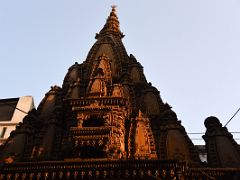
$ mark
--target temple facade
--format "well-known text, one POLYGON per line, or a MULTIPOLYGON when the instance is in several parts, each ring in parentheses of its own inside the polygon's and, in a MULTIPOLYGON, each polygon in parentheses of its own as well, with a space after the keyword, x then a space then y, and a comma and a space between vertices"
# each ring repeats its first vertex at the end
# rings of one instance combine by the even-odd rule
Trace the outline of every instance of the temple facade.
POLYGON ((192 179, 229 178, 238 177, 240 170, 240 148, 226 128, 222 127, 218 119, 214 117, 207 118, 205 122, 207 130, 204 138, 206 142, 207 162, 201 162, 197 150, 178 119, 176 113, 172 111, 171 106, 162 101, 159 91, 146 80, 142 66, 132 54, 128 55, 122 42, 123 34, 120 29, 119 23, 114 6, 104 26, 96 36, 96 41, 90 50, 85 61, 80 64, 76 63, 69 68, 61 87, 53 86, 43 99, 37 109, 33 109, 16 128, 3 146, 0 147, 0 179, 104 179, 192 179))

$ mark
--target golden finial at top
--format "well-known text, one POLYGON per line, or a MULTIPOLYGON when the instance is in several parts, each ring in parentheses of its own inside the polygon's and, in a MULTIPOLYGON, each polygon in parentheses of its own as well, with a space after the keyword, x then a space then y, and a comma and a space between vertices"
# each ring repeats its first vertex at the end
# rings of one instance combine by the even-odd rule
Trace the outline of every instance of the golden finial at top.
POLYGON ((97 34, 95 38, 98 39, 99 37, 100 36, 105 35, 110 33, 114 33, 115 35, 119 35, 122 39, 124 36, 120 30, 118 18, 116 12, 116 7, 117 7, 116 5, 112 5, 111 7, 112 9, 108 17, 104 26, 101 30, 99 34, 97 34))
POLYGON ((112 7, 111 5, 112 11, 116 11, 117 6, 116 5, 112 5, 112 7))

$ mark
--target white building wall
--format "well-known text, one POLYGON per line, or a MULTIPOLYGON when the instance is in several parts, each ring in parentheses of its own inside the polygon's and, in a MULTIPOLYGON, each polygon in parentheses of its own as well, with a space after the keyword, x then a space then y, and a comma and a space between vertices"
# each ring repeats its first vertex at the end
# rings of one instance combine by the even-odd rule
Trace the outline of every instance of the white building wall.
POLYGON ((15 130, 17 124, 22 121, 25 116, 26 116, 28 112, 34 108, 34 104, 33 97, 31 96, 22 96, 24 97, 20 97, 18 102, 11 119, 8 121, 4 121, 0 122, 0 136, 2 136, 1 135, 5 127, 6 129, 6 130, 3 137, 1 137, 0 138, 0 145, 4 142, 5 142, 8 137, 9 137, 11 132, 14 130, 15 130), (26 113, 24 113, 25 111, 26 113))

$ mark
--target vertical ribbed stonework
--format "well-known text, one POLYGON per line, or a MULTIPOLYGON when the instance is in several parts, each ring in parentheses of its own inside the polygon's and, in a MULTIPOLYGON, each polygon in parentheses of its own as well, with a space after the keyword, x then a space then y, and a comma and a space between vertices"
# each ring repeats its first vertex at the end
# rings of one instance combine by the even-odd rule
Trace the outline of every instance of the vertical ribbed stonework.
POLYGON ((101 31, 100 30, 99 36, 103 36, 107 34, 111 34, 120 35, 118 36, 123 37, 123 35, 121 31, 120 32, 120 28, 118 18, 116 12, 116 6, 112 6, 112 10, 110 14, 107 19, 105 24, 101 31))

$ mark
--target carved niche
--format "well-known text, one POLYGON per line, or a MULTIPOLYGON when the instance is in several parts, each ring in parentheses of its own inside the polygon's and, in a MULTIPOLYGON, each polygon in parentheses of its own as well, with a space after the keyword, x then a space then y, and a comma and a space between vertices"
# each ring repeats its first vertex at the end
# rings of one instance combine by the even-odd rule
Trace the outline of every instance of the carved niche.
MULTIPOLYGON (((103 54, 109 58, 110 60, 111 58, 111 69, 110 69, 112 73, 112 76, 115 77, 119 75, 119 73, 120 69, 119 71, 120 66, 117 64, 115 54, 113 51, 112 45, 111 44, 107 44, 107 43, 105 44, 101 44, 99 48, 97 54, 96 52, 96 57, 102 56, 103 54)), ((107 40, 110 41, 112 40, 107 40)))
POLYGON ((110 60, 105 54, 102 54, 102 55, 98 57, 93 66, 93 68, 90 77, 90 81, 87 90, 87 94, 91 96, 107 96, 108 93, 110 89, 111 83, 112 85, 112 80, 110 60))
POLYGON ((153 134, 150 126, 150 122, 148 118, 140 111, 139 112, 138 116, 134 119, 133 120, 131 124, 130 130, 129 147, 130 145, 129 151, 130 149, 129 156, 134 158, 137 159, 156 159, 157 157, 155 149, 155 144, 153 134))
POLYGON ((112 96, 117 97, 123 97, 124 95, 123 88, 121 84, 114 84, 113 89, 112 96))

